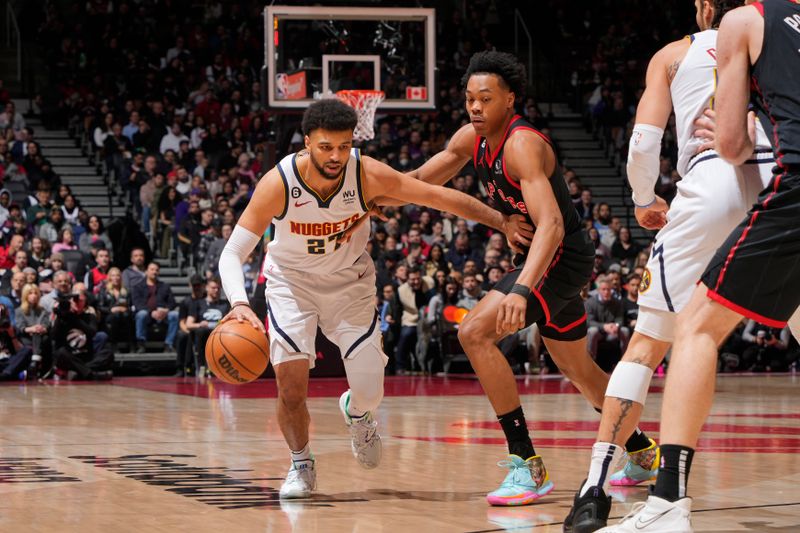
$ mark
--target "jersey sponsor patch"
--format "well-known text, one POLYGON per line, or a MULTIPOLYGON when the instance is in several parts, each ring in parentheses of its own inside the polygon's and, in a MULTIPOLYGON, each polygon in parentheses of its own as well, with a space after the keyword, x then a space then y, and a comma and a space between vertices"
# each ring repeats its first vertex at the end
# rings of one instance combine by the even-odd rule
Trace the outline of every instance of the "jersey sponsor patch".
POLYGON ((651 273, 648 268, 645 268, 642 277, 638 292, 641 294, 645 293, 651 286, 652 278, 651 273))

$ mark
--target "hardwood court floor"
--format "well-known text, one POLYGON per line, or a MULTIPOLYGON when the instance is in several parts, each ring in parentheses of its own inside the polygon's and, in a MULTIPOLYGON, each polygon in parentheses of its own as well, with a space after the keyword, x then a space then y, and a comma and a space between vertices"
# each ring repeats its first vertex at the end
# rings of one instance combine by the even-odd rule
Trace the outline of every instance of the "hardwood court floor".
MULTIPOLYGON (((384 442, 383 462, 377 470, 364 471, 355 463, 337 405, 344 379, 313 380, 311 387, 312 449, 317 459, 319 490, 313 500, 288 504, 278 503, 276 491, 288 466, 287 451, 275 422, 274 382, 264 381, 236 388, 210 380, 159 378, 121 378, 110 384, 7 385, 0 387, 0 532, 326 532, 393 533, 507 531, 559 532, 577 484, 584 478, 598 418, 571 386, 557 378, 520 380, 519 384, 537 448, 544 458, 557 488, 537 505, 520 508, 490 508, 483 495, 497 485, 504 474, 494 463, 504 457, 503 437, 475 378, 387 378, 387 397, 378 415, 384 442)), ((800 376, 724 376, 718 380, 719 393, 696 457, 689 489, 694 499, 696 531, 800 532, 800 376)), ((613 517, 620 517, 647 495, 644 487, 614 491, 613 517)), ((655 436, 663 382, 655 382, 645 414, 644 429, 655 436)))

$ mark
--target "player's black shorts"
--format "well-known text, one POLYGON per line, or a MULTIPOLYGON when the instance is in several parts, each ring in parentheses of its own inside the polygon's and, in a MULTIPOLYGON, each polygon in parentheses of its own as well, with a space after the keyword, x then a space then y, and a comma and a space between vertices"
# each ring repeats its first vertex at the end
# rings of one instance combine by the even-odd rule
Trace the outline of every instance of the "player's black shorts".
MULTIPOLYGON (((580 294, 581 290, 591 279, 595 250, 585 231, 581 230, 565 237, 544 277, 530 295, 527 306, 526 319, 526 326, 536 322, 543 337, 558 340, 577 340, 587 335, 585 306, 580 294)), ((492 288, 507 295, 520 275, 522 262, 518 268, 508 273, 492 288)))
POLYGON ((783 327, 800 304, 800 283, 797 278, 800 273, 800 168, 774 177, 768 187, 762 191, 757 202, 745 218, 717 251, 702 277, 702 282, 709 288, 708 297, 738 313, 771 327, 783 327))

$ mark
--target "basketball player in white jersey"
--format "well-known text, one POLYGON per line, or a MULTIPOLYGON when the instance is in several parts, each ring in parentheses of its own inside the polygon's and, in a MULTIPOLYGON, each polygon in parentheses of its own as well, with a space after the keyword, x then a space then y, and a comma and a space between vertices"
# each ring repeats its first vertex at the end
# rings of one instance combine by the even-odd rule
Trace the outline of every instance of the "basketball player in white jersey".
POLYGON ((593 448, 589 474, 578 493, 564 525, 564 532, 584 533, 596 531, 606 525, 612 501, 606 494, 608 484, 630 486, 655 479, 661 452, 655 445, 639 454, 632 454, 622 471, 608 475, 624 454, 623 444, 639 422, 654 369, 660 364, 673 341, 677 314, 687 303, 706 265, 770 180, 774 158, 771 145, 759 121, 755 120, 756 140, 754 154, 738 168, 726 162, 712 150, 704 150, 707 139, 696 136, 694 124, 713 103, 716 86, 716 29, 724 13, 743 4, 742 0, 695 0, 698 26, 703 31, 667 45, 654 55, 647 69, 646 88, 638 106, 634 130, 630 141, 627 168, 638 223, 648 229, 661 229, 657 235, 639 290, 640 311, 634 333, 624 355, 612 374, 606 393, 597 441, 593 448), (678 169, 681 176, 676 197, 669 208, 663 199, 654 194, 654 186, 658 176, 661 139, 674 105, 679 152, 678 169))
POLYGON ((500 230, 512 237, 517 232, 530 235, 531 228, 515 217, 510 219, 472 197, 457 191, 429 185, 402 174, 351 147, 357 118, 354 110, 336 99, 325 99, 309 105, 302 121, 306 150, 287 156, 261 179, 218 261, 224 289, 233 308, 225 320, 247 321, 260 330, 265 329, 249 306, 241 267, 270 223, 275 226, 264 266, 270 333, 270 355, 278 385, 277 420, 291 452, 292 465, 280 492, 281 498, 308 498, 316 485, 314 459, 309 447, 309 415, 306 403, 309 370, 314 367, 316 350, 314 344, 317 327, 340 348, 350 388, 340 397, 340 407, 352 437, 352 450, 358 462, 367 469, 378 466, 381 456, 381 443, 373 413, 382 400, 384 369, 387 359, 381 348, 381 335, 374 304, 375 268, 365 249, 371 228, 365 223, 343 237, 343 232, 368 213, 374 198, 379 197, 428 206, 453 213, 500 230))

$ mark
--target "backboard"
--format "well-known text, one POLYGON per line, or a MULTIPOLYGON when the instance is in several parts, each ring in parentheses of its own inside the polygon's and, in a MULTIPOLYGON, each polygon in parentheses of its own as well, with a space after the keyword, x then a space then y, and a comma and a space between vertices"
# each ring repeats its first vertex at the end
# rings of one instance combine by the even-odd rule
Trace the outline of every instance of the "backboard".
POLYGON ((303 110, 318 95, 348 89, 383 90, 387 96, 378 110, 413 112, 435 110, 435 10, 427 8, 330 7, 314 6, 285 6, 273 5, 265 8, 265 73, 266 105, 273 110, 303 110))

